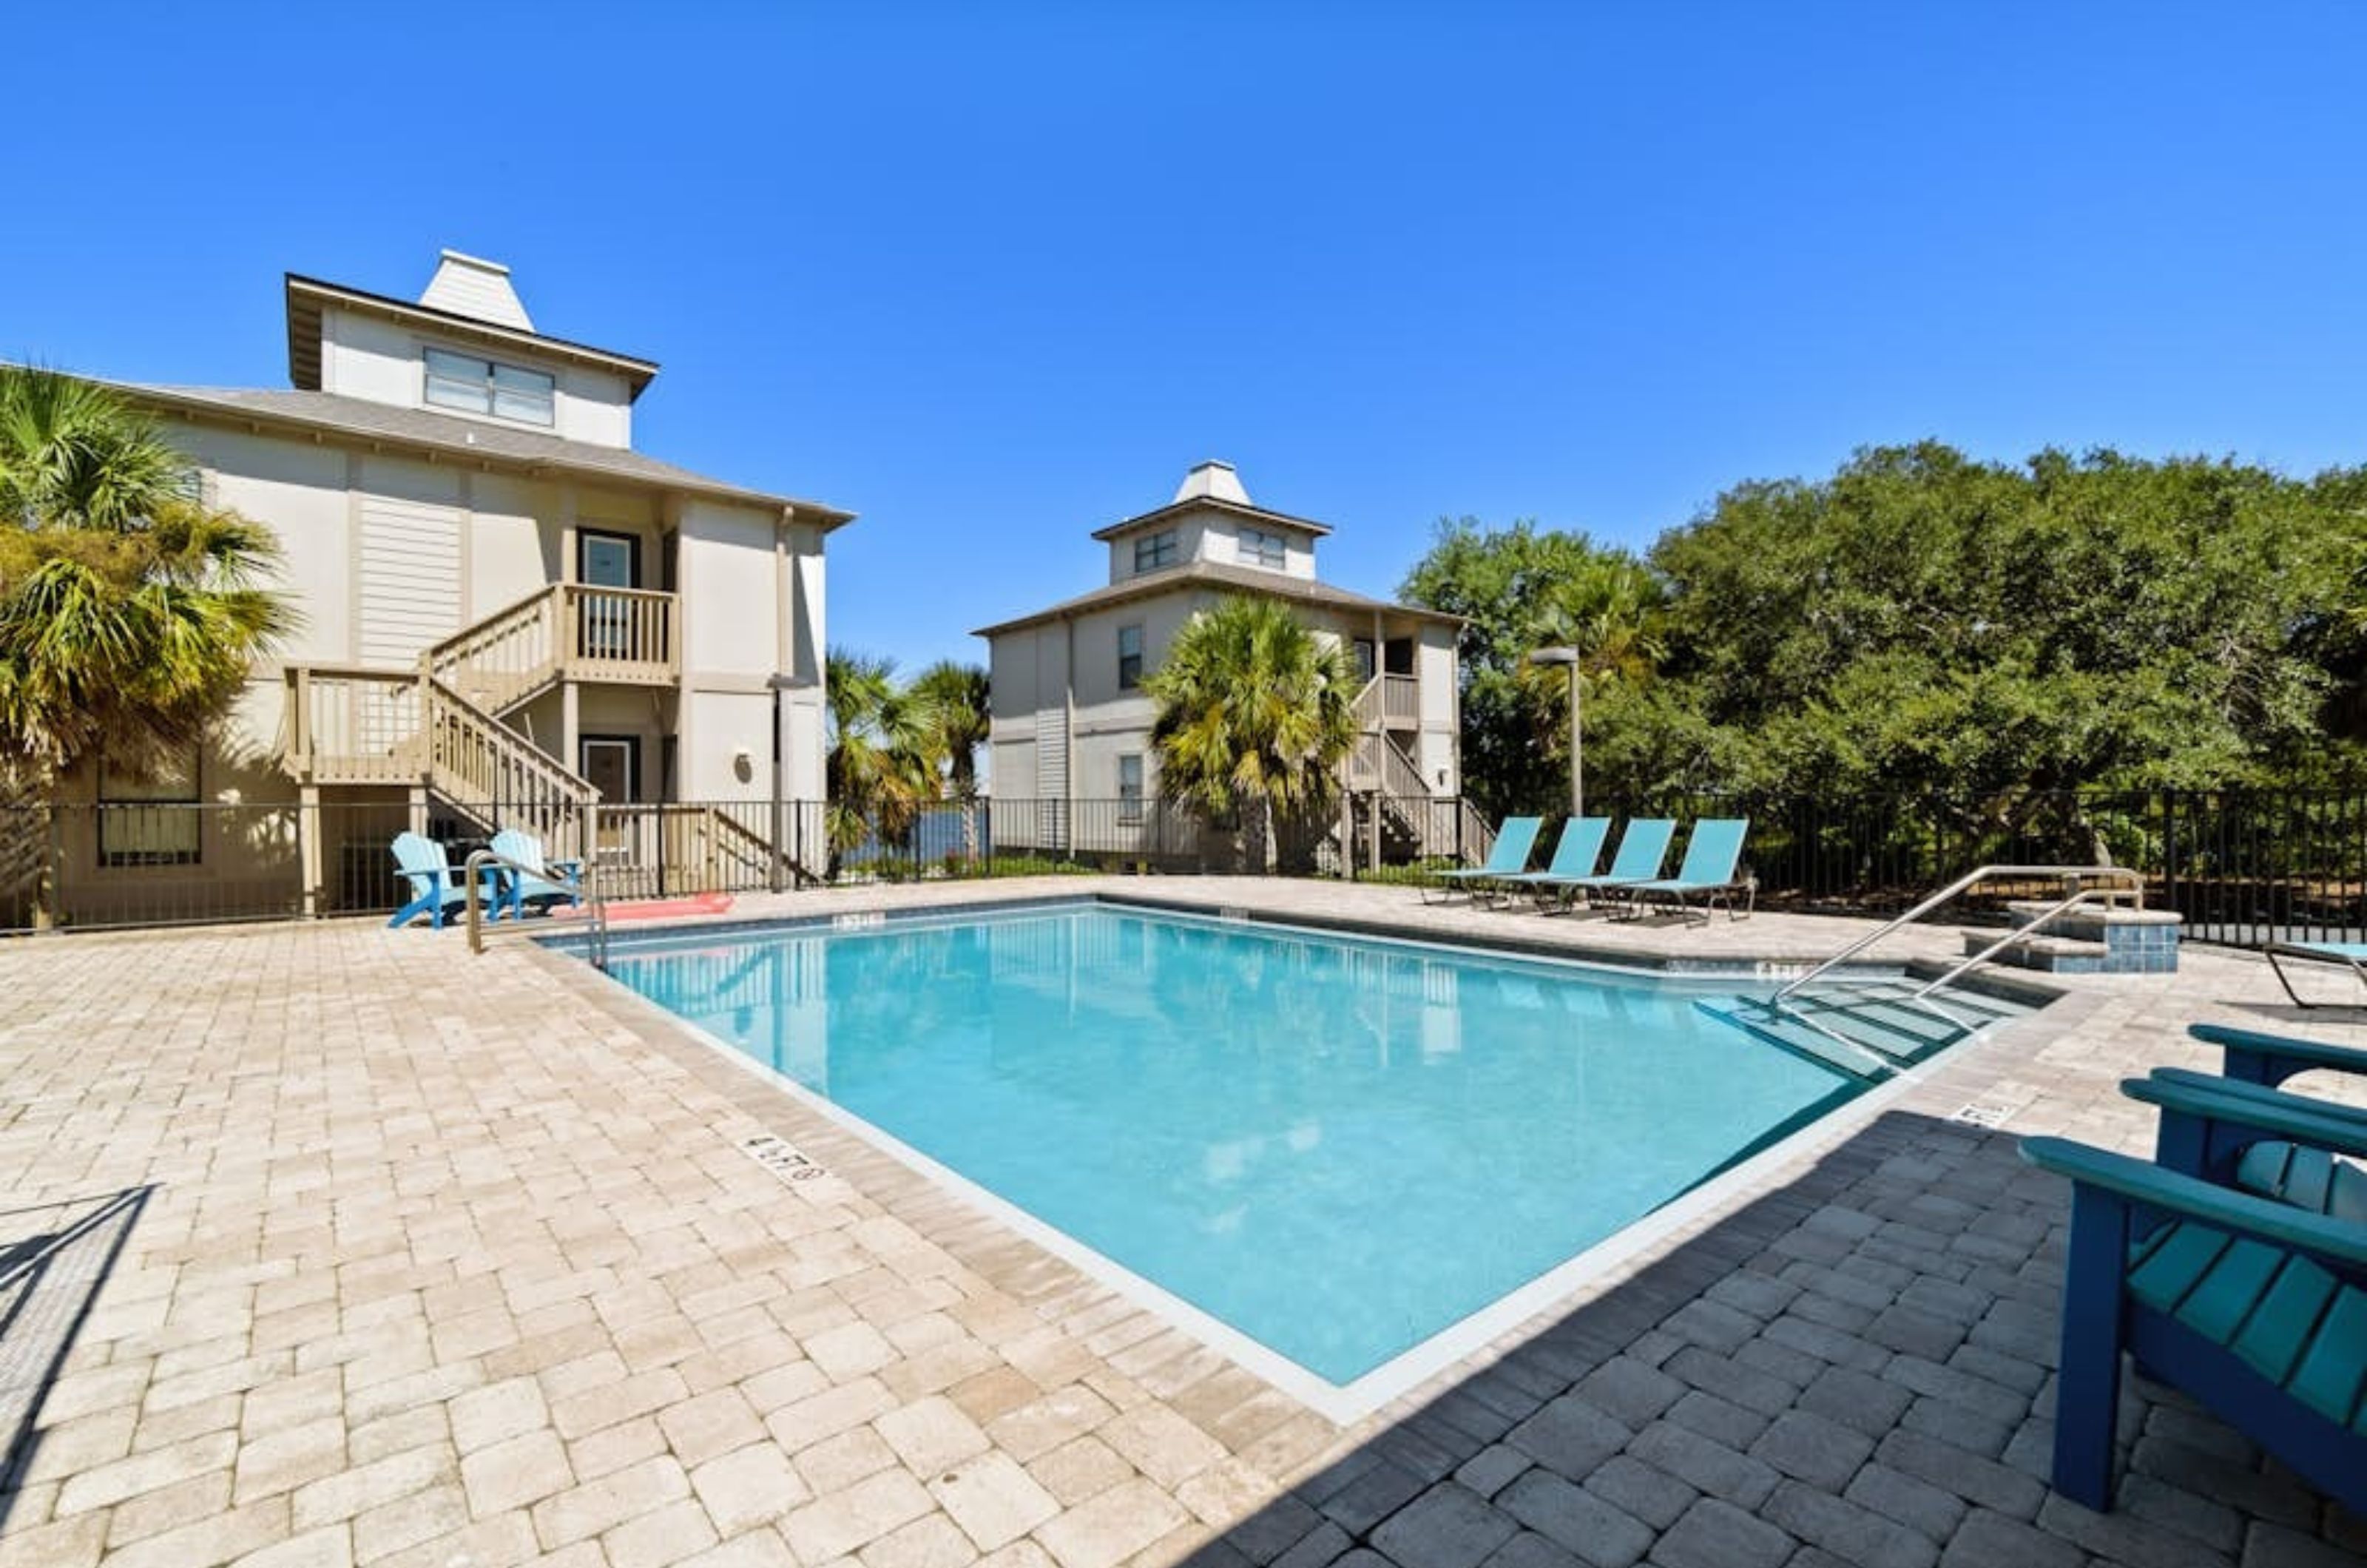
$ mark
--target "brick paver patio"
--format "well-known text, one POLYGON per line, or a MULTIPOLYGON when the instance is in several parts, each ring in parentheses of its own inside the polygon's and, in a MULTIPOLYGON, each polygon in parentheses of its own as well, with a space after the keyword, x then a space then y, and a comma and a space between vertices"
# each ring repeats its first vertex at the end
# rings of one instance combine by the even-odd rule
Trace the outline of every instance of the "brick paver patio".
MULTIPOLYGON (((457 937, 337 925, 25 941, 0 945, 0 1170, 10 1211, 80 1213, 124 1192, 145 1198, 37 1416, 0 1517, 0 1568, 387 1563, 430 1568, 826 1564, 1096 1568, 1130 1562, 1477 1568, 1872 1564, 2302 1564, 2359 1562, 2367 1525, 2328 1507, 2206 1414, 2131 1390, 2119 1510, 2099 1517, 2045 1491, 2064 1193, 2013 1157, 2014 1136, 2044 1129, 2144 1153, 2150 1117, 2113 1090, 2119 1077, 2157 1064, 2214 1065, 2180 1033, 2196 1018, 2295 1022, 2257 960, 2193 952, 2178 977, 2075 981, 2044 1016, 1960 1054, 1870 1121, 1860 1116, 1760 1189, 1375 1416, 1342 1429, 777 1091, 565 957, 512 941, 472 961, 457 937), (741 1146, 766 1133, 788 1139, 832 1174, 787 1180, 741 1146), (1969 1104, 2008 1119, 2000 1131, 1954 1119, 1969 1104)), ((1830 950, 1846 923, 1769 917, 1691 933, 1419 908, 1409 889, 1172 878, 1082 886, 1633 950, 1798 957, 1830 950)), ((1056 890, 1048 884, 814 893, 777 902, 796 913, 1056 890)), ((2313 1013, 2307 1032, 2367 1043, 2367 1013, 2313 1013)))

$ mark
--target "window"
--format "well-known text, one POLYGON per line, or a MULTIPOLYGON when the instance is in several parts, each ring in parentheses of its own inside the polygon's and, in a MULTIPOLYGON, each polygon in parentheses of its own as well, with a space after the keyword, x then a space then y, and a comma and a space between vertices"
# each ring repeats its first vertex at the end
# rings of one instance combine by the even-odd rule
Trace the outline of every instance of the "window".
POLYGON ((1240 563, 1277 570, 1285 570, 1286 563, 1286 544, 1282 536, 1252 527, 1243 526, 1237 531, 1237 558, 1240 563))
POLYGON ((1120 691, 1129 691, 1138 688, 1142 671, 1143 628, 1139 625, 1120 626, 1117 630, 1117 681, 1120 691))
POLYGON ((1139 824, 1143 818, 1143 757, 1139 754, 1125 754, 1117 759, 1118 822, 1124 825, 1139 824))
POLYGON ((103 867, 197 864, 200 857, 202 809, 199 805, 198 758, 194 755, 139 778, 103 763, 98 781, 98 860, 103 867))
POLYGON ((554 424, 555 380, 550 375, 435 348, 425 349, 425 401, 431 405, 547 426, 554 424))
POLYGON ((1179 542, 1177 531, 1172 528, 1138 538, 1135 543, 1134 570, 1138 573, 1164 568, 1174 564, 1179 556, 1179 542))

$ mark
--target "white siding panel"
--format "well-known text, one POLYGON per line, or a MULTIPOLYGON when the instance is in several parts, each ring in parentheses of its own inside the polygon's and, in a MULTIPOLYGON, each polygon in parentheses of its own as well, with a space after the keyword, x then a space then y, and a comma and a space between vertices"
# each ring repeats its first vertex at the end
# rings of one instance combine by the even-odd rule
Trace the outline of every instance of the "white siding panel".
POLYGON ((459 628, 461 606, 461 512, 458 508, 371 495, 361 501, 358 650, 366 663, 412 663, 425 648, 459 628))

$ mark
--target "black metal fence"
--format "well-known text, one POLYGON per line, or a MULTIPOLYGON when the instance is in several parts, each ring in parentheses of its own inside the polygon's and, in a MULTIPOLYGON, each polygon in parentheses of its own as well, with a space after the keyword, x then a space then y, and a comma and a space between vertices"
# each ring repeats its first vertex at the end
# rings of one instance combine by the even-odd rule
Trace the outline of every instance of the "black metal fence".
MULTIPOLYGON (((1706 817, 1744 817, 1751 820, 1744 863, 1758 879, 1761 906, 1847 913, 1894 913, 1981 863, 2112 863, 2135 869, 2146 878, 2148 904, 2180 912, 2193 939, 2253 946, 2275 940, 2367 940, 2367 791, 2067 791, 2027 795, 2004 803, 1913 796, 1823 797, 1696 795, 1588 803, 1591 815, 1672 818, 1682 825, 1706 817)), ((1991 889, 1974 902, 1998 902, 2019 894, 2010 886, 1991 889)))
MULTIPOLYGON (((1471 817, 1457 801, 1359 796, 1317 819, 1215 824, 1158 799, 994 800, 935 805, 888 832, 814 802, 716 801, 602 807, 595 821, 537 820, 528 807, 434 802, 420 813, 400 797, 306 807, 294 803, 0 806, 0 931, 386 914, 408 897, 389 847, 396 833, 417 829, 442 843, 456 865, 501 825, 532 827, 550 857, 594 861, 609 897, 645 899, 787 889, 816 883, 1011 876, 1080 869, 1408 876, 1479 853, 1471 817)), ((2195 938, 2255 946, 2275 939, 2367 940, 2367 793, 2150 791, 2044 795, 1998 805, 1905 796, 1828 799, 1704 795, 1589 805, 1607 816, 1749 817, 1746 860, 1765 907, 1859 913, 1893 912, 1981 863, 2114 863, 2144 873, 2149 903, 2183 913, 2195 938)))

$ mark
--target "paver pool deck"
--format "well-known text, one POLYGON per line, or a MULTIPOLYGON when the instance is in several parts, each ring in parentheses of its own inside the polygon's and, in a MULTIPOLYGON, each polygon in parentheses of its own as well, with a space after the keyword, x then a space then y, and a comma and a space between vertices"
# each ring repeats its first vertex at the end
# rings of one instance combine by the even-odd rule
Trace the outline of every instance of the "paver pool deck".
MULTIPOLYGON (((1371 1416, 1340 1427, 739 1066, 571 958, 513 939, 471 960, 458 935, 335 924, 28 940, 0 944, 0 1247, 73 1230, 31 1280, 0 1251, 0 1307, 77 1292, 91 1303, 59 1366, 8 1343, 74 1326, 27 1310, 0 1340, 0 1413, 30 1424, 0 1506, 0 1568, 389 1564, 417 1568, 903 1565, 1094 1568, 1118 1563, 1687 1568, 2358 1562, 2367 1524, 2327 1505, 2206 1413, 2134 1382, 2125 1398, 2118 1510, 2097 1516, 2046 1491, 2065 1191, 2015 1158, 2014 1138, 2039 1130, 2147 1153, 2151 1114, 2116 1093, 2118 1078, 2162 1064, 2216 1066, 2183 1027, 2219 1018, 2367 1045, 2367 1010, 2294 1012, 2257 958, 2190 947, 2179 976, 2064 979, 2053 1007, 1955 1055, 1871 1116, 1845 1117, 1747 1192, 1371 1416), (764 1133, 789 1139, 837 1179, 785 1182, 740 1146, 764 1133)), ((1687 930, 1421 907, 1410 888, 1177 877, 856 889, 742 900, 734 916, 844 911, 1080 891, 1654 953, 1821 957, 1863 923, 1773 915, 1687 930)), ((1935 956, 1954 945, 1938 931, 1883 951, 1935 956)), ((2316 1075, 2294 1087, 2361 1099, 2316 1075)))

